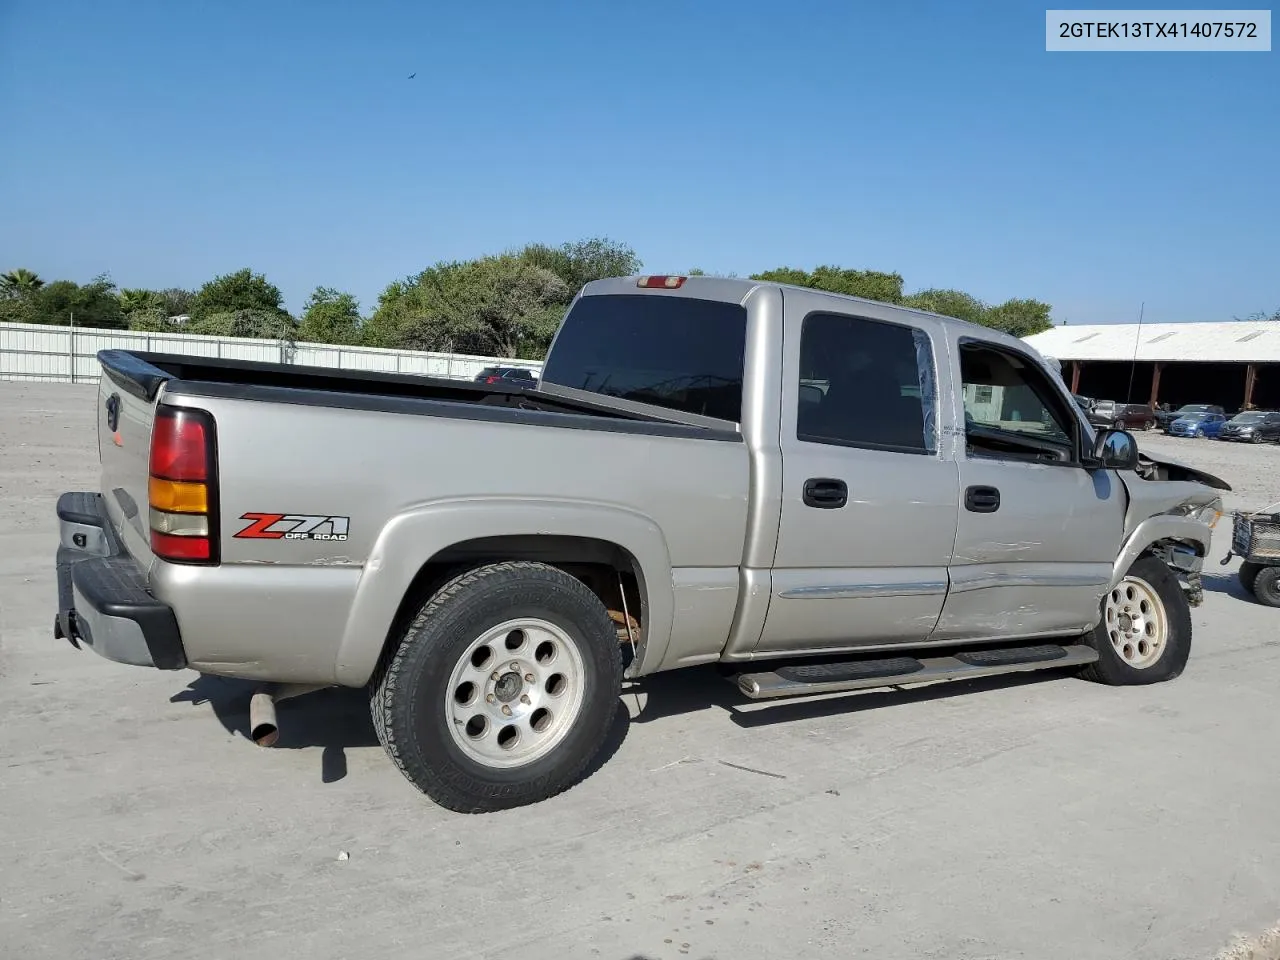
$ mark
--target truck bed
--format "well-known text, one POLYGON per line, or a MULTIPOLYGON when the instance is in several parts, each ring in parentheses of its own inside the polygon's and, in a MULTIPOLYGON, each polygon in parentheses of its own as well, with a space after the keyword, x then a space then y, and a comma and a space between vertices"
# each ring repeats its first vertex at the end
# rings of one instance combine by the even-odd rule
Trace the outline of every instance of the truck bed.
POLYGON ((158 600, 181 611, 182 641, 189 662, 205 672, 321 683, 372 670, 372 661, 340 652, 374 637, 379 646, 412 584, 427 564, 446 565, 480 550, 528 558, 547 546, 573 544, 578 562, 610 564, 618 552, 653 585, 643 610, 665 642, 649 649, 661 660, 669 641, 678 660, 695 641, 719 649, 732 620, 747 524, 751 471, 747 445, 736 426, 683 423, 683 411, 626 409, 640 404, 610 396, 591 399, 433 378, 105 350, 99 396, 100 503, 105 518, 158 600), (186 523, 179 514, 153 503, 150 478, 169 474, 148 464, 155 422, 189 409, 208 420, 207 494, 201 518, 209 530, 207 554, 183 563, 154 550, 155 523, 186 523))
MULTIPOLYGON (((425 376, 374 371, 356 371, 268 362, 195 357, 124 350, 105 350, 98 354, 104 374, 138 398, 152 402, 164 382, 180 382, 185 394, 224 398, 298 403, 390 412, 423 412, 421 402, 502 410, 606 419, 625 432, 650 433, 645 425, 676 427, 676 435, 696 436, 708 432, 697 420, 674 413, 639 411, 626 402, 611 402, 609 398, 590 399, 546 385, 533 390, 498 384, 493 385, 425 376)), ((465 417, 466 413, 456 409, 448 412, 465 417)))

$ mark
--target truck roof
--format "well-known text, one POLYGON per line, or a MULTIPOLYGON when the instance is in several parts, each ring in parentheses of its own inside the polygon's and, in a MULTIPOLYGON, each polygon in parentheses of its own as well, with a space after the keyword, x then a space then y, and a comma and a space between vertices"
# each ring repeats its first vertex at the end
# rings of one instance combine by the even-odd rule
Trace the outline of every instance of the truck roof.
POLYGON ((638 282, 642 275, 606 278, 588 282, 580 292, 580 296, 632 294, 691 297, 737 303, 743 302, 752 291, 761 287, 774 287, 784 290, 793 290, 841 304, 846 311, 849 304, 860 304, 873 307, 878 311, 892 311, 914 316, 927 317, 935 321, 992 341, 1003 342, 1044 359, 1043 355, 1024 340, 998 330, 953 317, 910 307, 776 281, 677 274, 684 277, 681 287, 675 289, 638 287, 638 282))

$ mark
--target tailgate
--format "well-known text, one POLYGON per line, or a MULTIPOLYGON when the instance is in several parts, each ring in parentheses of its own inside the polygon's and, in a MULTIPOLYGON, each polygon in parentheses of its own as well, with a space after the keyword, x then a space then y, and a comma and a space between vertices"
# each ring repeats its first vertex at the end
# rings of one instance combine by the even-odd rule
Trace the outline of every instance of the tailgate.
POLYGON ((108 517, 128 553, 135 558, 143 569, 148 568, 153 557, 149 541, 148 484, 150 438, 158 397, 166 375, 155 367, 124 351, 104 351, 98 355, 102 371, 97 408, 97 432, 101 471, 100 488, 108 517))

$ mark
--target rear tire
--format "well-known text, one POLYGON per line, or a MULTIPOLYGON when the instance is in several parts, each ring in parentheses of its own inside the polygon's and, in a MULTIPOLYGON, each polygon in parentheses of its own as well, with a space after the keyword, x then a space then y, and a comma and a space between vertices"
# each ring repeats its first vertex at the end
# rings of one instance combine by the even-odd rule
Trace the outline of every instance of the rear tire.
POLYGON ((1280 607, 1280 567, 1274 566, 1267 566, 1260 569, 1253 579, 1252 591, 1257 600, 1264 605, 1275 607, 1280 607))
POLYGON ((371 710, 381 743, 407 779, 440 806, 461 813, 491 812, 543 801, 581 782, 603 750, 618 709, 622 678, 621 652, 615 628, 602 602, 580 581, 555 567, 535 562, 503 562, 471 569, 448 582, 422 607, 396 647, 387 654, 370 684, 371 710))
POLYGON ((1172 680, 1181 674, 1189 657, 1192 633, 1190 607, 1175 574, 1161 561, 1153 557, 1142 557, 1134 563, 1119 584, 1102 599, 1102 618, 1097 627, 1084 636, 1084 642, 1098 651, 1099 659, 1083 668, 1080 676, 1089 681, 1117 686, 1142 685, 1172 680))

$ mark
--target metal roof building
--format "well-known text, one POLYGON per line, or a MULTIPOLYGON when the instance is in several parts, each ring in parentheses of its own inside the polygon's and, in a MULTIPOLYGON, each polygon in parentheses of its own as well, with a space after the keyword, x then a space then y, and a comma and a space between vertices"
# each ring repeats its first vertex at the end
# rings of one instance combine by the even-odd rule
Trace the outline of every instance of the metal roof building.
POLYGON ((1274 408, 1280 405, 1280 321, 1241 321, 1062 326, 1025 338, 1038 352, 1061 361, 1063 377, 1074 393, 1098 398, 1150 404, 1221 403, 1229 412, 1246 408, 1274 408))

